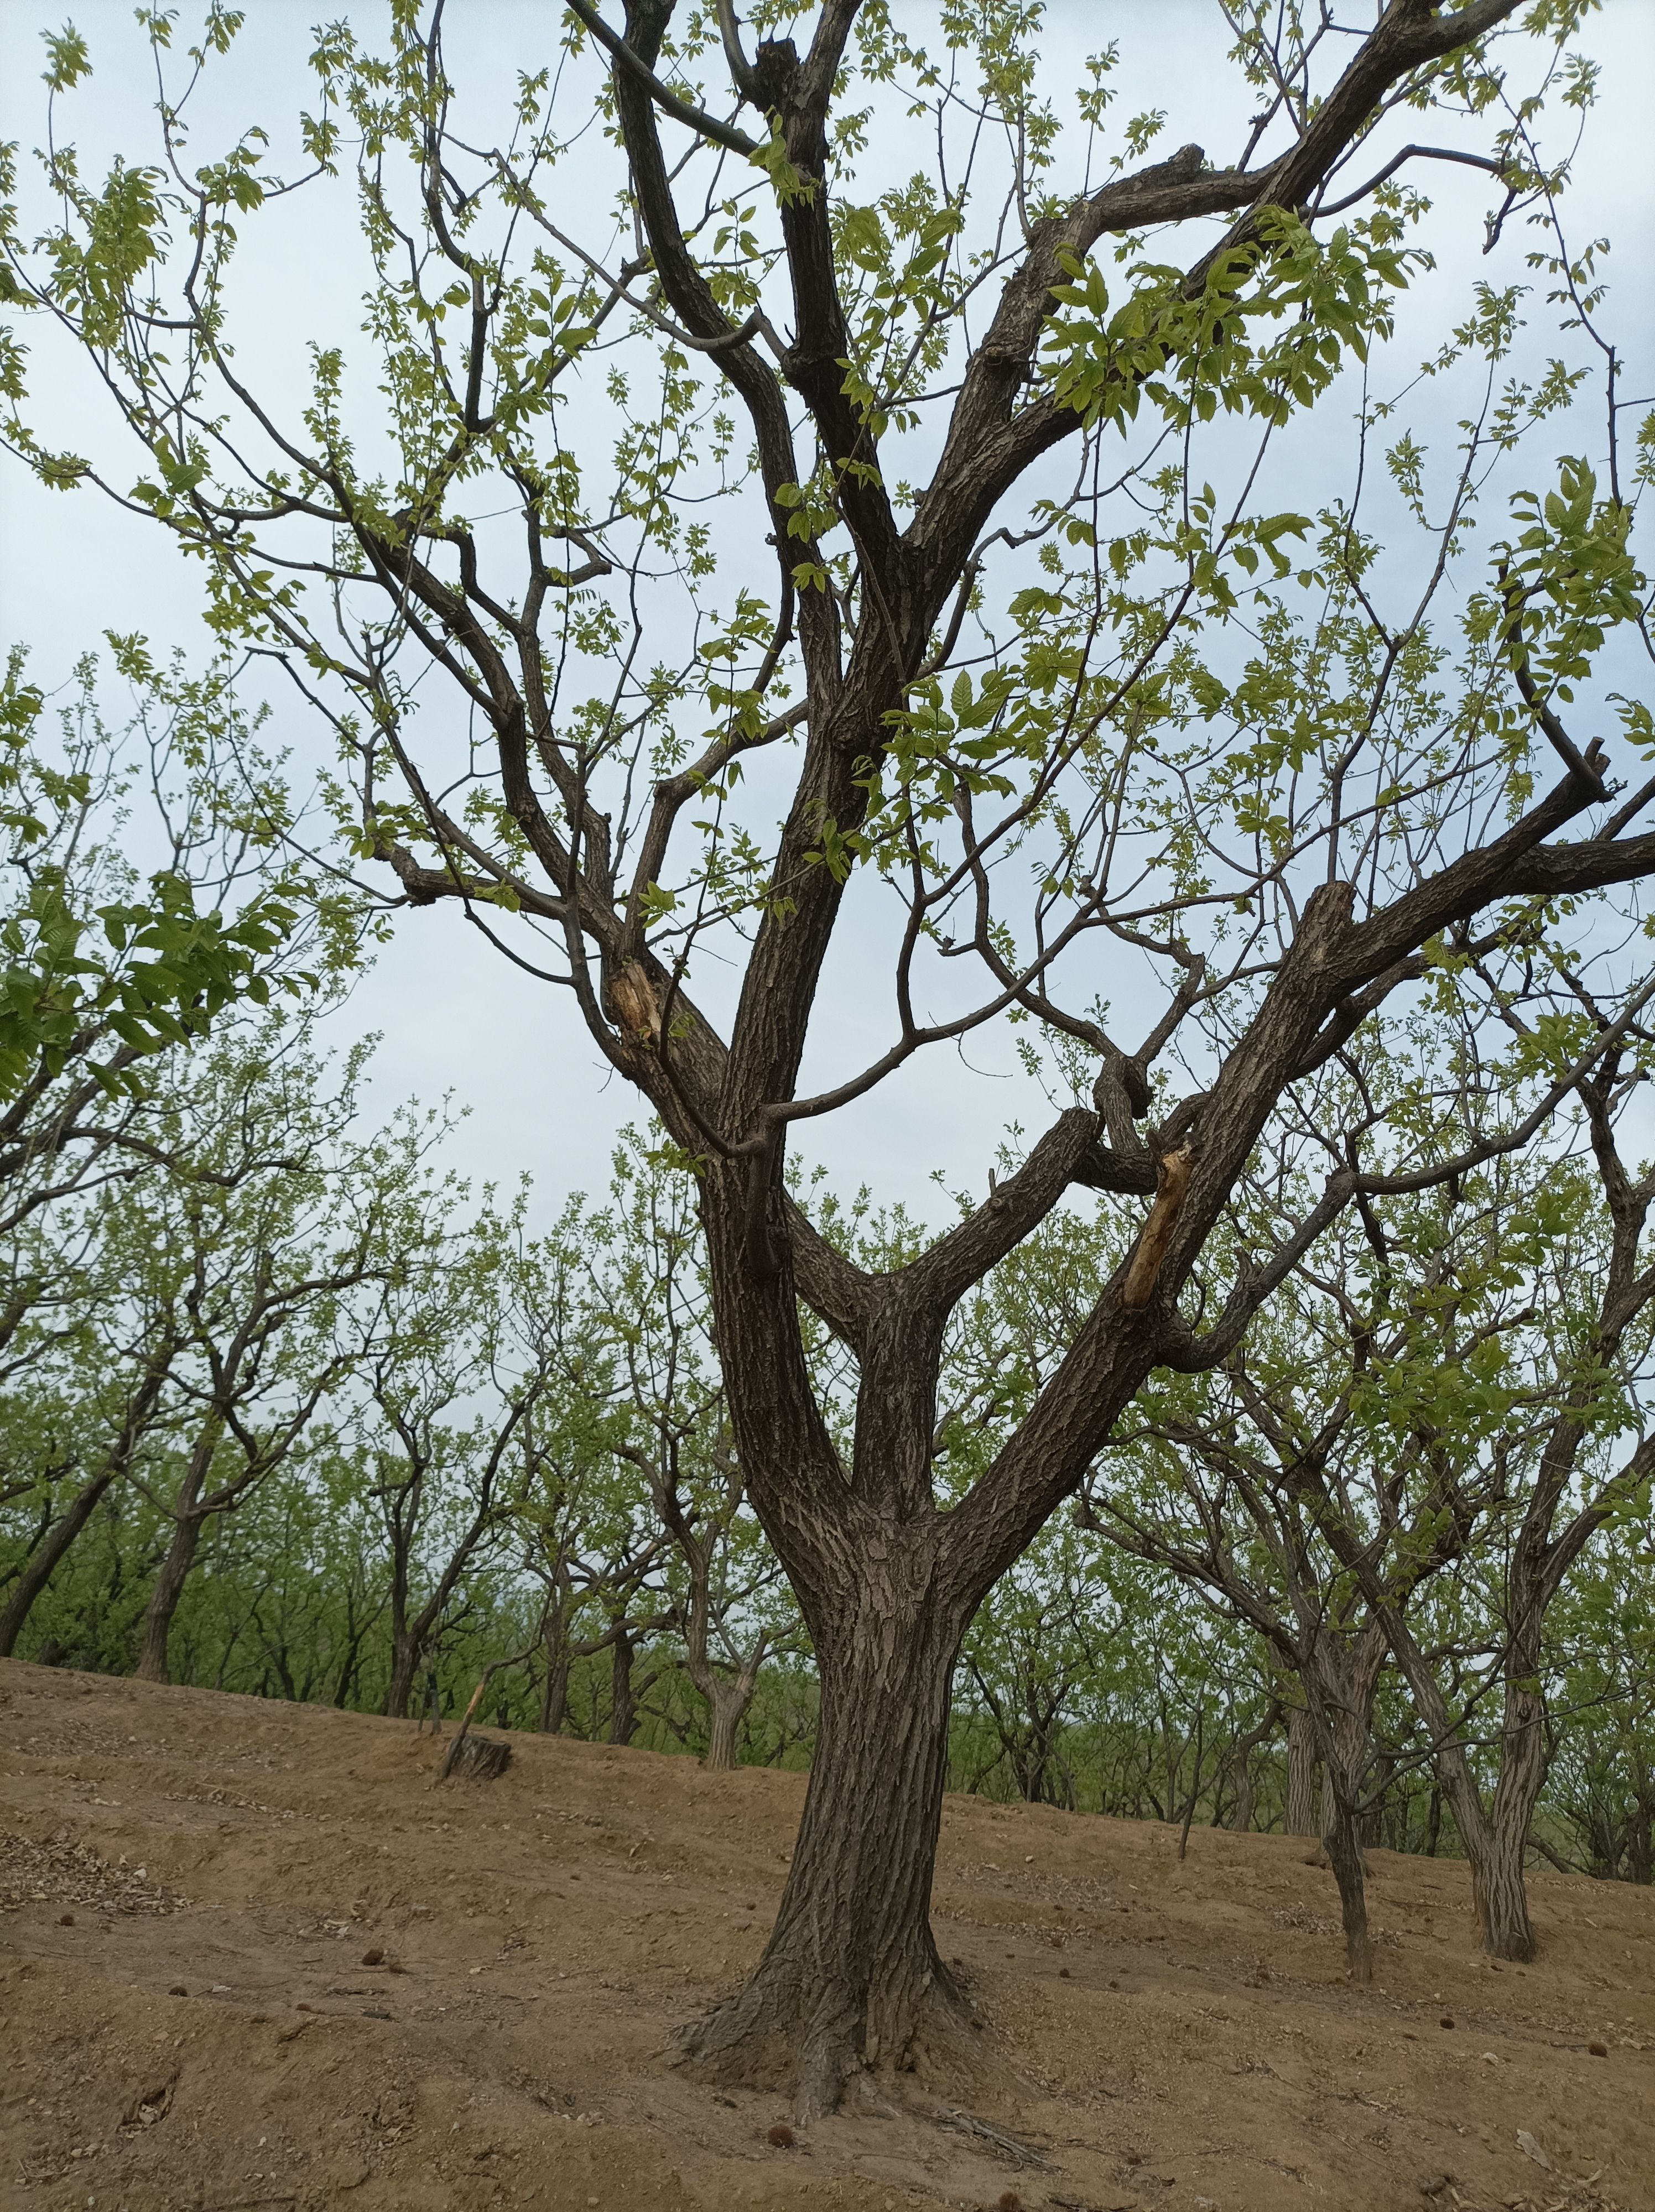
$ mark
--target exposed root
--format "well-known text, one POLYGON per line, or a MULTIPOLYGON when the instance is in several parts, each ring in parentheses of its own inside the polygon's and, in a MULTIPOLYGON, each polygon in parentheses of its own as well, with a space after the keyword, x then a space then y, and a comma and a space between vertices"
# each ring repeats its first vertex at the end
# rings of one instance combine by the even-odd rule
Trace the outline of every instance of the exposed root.
POLYGON ((671 2033, 670 2063, 694 2066, 719 2084, 764 2087, 792 2086, 795 2118, 803 2124, 837 2109, 849 2083, 873 2072, 902 2072, 913 2067, 919 2051, 929 2054, 956 2044, 964 2057, 963 2030, 969 2019, 970 2005, 937 1961, 916 1999, 904 2003, 871 2002, 867 1990, 820 1984, 807 1994, 796 1971, 777 1971, 764 1960, 738 1995, 671 2033))
POLYGON ((938 2126, 970 2136, 984 2142, 1019 2165, 1047 2172, 1054 2171, 1053 2163, 1033 2148, 972 2113, 942 2106, 934 2117, 938 2126))

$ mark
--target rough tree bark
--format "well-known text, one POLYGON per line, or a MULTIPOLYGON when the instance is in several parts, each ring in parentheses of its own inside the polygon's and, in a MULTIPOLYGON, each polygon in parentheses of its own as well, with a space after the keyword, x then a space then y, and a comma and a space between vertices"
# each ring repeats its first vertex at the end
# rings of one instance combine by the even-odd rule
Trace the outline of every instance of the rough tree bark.
POLYGON ((634 1683, 634 1661, 640 1640, 633 1633, 632 1624, 624 1620, 616 1626, 611 1641, 611 1705, 607 1739, 613 1746, 630 1746, 636 1729, 639 1702, 642 1692, 634 1683))
POLYGON ((1284 1816, 1284 1830, 1289 1835, 1308 1837, 1318 1832, 1316 1808, 1317 1761, 1315 1736, 1310 1713, 1303 1707, 1294 1706, 1288 1714, 1284 1816))
POLYGON ((1305 1688, 1308 1716, 1322 1769, 1323 1798, 1319 1826, 1323 1850, 1334 1874, 1339 1894, 1348 1972, 1359 1984, 1372 1979, 1372 1948, 1366 1900, 1366 1868, 1360 1841, 1356 1792, 1366 1747, 1372 1690, 1386 1645, 1383 1629, 1372 1623, 1359 1641, 1360 1645, 1378 1644, 1368 1680, 1366 1705, 1360 1704, 1354 1685, 1368 1651, 1345 1652, 1338 1638, 1323 1628, 1313 1632, 1311 1652, 1301 1674, 1305 1688))
POLYGON ((703 1763, 707 1771, 725 1771, 735 1767, 737 1738, 741 1723, 751 1704, 768 1646, 767 1637, 761 1632, 739 1665, 720 1668, 707 1656, 704 1628, 697 1649, 695 1638, 686 1636, 685 1668, 693 1686, 707 1706, 709 1735, 708 1747, 703 1763))
POLYGON ((411 1635, 405 1618, 400 1625, 393 1625, 392 1663, 389 1674, 385 1708, 386 1717, 406 1719, 415 1678, 424 1651, 424 1643, 411 1635))
POLYGON ((540 1734, 560 1735, 566 1717, 572 1659, 566 1638, 553 1644, 548 1630, 548 1657, 538 1727, 540 1734))
POLYGON ((916 1601, 934 1547, 926 1542, 885 1540, 881 1559, 844 1613, 813 1620, 820 1681, 820 1712, 806 1806, 776 1921, 758 1966, 737 1998, 677 2034, 677 2051, 725 2078, 793 2080, 805 2108, 831 2109, 849 2075, 863 2067, 910 2063, 917 2042, 958 2033, 970 2009, 939 1956, 929 1924, 930 1889, 946 1772, 949 1691, 963 1621, 916 1601))

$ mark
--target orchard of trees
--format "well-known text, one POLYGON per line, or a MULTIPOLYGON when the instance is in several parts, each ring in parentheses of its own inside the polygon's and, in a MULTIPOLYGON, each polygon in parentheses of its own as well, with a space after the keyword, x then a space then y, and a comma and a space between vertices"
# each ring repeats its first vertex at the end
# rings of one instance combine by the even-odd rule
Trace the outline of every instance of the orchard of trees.
POLYGON ((454 11, 397 0, 316 33, 307 108, 209 146, 241 20, 141 11, 161 92, 147 139, 83 161, 73 102, 99 58, 72 27, 48 33, 40 154, 5 159, 0 375, 11 461, 84 508, 113 500, 188 556, 213 642, 209 668, 115 635, 53 698, 20 653, 3 697, 6 981, 0 1024, 0 1653, 416 1717, 456 1714, 487 1668, 484 1721, 810 1771, 777 1925, 746 1987, 679 2035, 679 2057, 731 2079, 784 2062, 806 2114, 961 2016, 927 1912, 944 1790, 1317 1838, 1339 1893, 1350 1971, 1369 1973, 1365 1847, 1462 1855, 1488 1952, 1530 1957, 1530 1866, 1649 1882, 1655 1815, 1651 1066, 1649 583, 1639 553, 1655 404, 1622 351, 1604 240, 1569 222, 1597 90, 1586 0, 1212 9, 1223 144, 1162 152, 1183 88, 1171 18, 1071 66, 1068 18, 1025 3, 569 6, 524 16, 509 82, 454 11), (338 1046, 375 942, 469 926, 490 945, 536 1016, 616 1078, 612 1182, 540 1214, 551 1158, 464 1173, 450 1109, 368 1109, 372 1038, 338 1046), (243 238, 309 193, 362 278, 362 317, 324 329, 293 300, 294 357, 237 343, 243 238), (819 1165, 824 1127, 864 1128, 897 1096, 983 1139, 970 1184, 917 1208, 819 1165), (89 369, 103 414, 61 442, 35 357, 89 369), (1005 1127, 982 1065, 1017 1072, 1044 1124, 1005 1127))

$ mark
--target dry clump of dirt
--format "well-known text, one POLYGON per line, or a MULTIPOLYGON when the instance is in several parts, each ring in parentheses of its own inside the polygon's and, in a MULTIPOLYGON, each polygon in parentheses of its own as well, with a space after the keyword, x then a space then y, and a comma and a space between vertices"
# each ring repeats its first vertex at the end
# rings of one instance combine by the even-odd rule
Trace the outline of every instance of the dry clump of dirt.
POLYGON ((1180 1864, 1175 1829, 950 1799, 933 1903, 938 1942, 978 2007, 971 2057, 920 2052, 913 2072, 865 2082, 839 2117, 802 2129, 774 2090, 719 2088, 666 2062, 669 2030, 736 1987, 759 1954, 782 1888, 803 1795, 802 1778, 750 1770, 714 1777, 683 1759, 518 1735, 508 1771, 490 1784, 436 1782, 447 1744, 404 1723, 0 1663, 0 2205, 31 2212, 230 2212, 232 2208, 452 2212, 528 2204, 539 2212, 895 2212, 914 2206, 1068 2212, 1655 2212, 1655 1893, 1542 1874, 1533 1883, 1542 1955, 1530 1969, 1493 1966, 1476 1949, 1463 1864, 1372 1854, 1376 1983, 1353 1989, 1342 1973, 1333 1878, 1300 1839, 1196 1832, 1180 1864))

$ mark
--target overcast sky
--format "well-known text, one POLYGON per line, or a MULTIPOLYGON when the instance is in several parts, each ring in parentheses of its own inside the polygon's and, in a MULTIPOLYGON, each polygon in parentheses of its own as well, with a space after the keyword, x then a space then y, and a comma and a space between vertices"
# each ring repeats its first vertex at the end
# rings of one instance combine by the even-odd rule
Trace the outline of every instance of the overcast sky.
MULTIPOLYGON (((448 908, 414 911, 352 1002, 349 1020, 384 1032, 376 1091, 383 1105, 411 1092, 431 1100, 449 1091, 472 1112, 457 1152, 476 1172, 510 1179, 531 1169, 547 1206, 566 1190, 605 1180, 612 1133, 639 1102, 609 1073, 566 994, 534 985, 494 955, 448 908)), ((114 509, 94 491, 48 495, 20 466, 0 456, 0 643, 26 641, 37 682, 60 682, 106 628, 200 653, 199 567, 182 562, 155 529, 114 509)), ((1006 1037, 983 1036, 966 1047, 975 1076, 939 1053, 810 1137, 843 1186, 870 1179, 880 1195, 936 1211, 926 1179, 938 1167, 952 1186, 982 1188, 995 1134, 1009 1120, 1037 1127, 1046 1109, 1017 1069, 1006 1037)), ((1590 29, 1587 46, 1606 63, 1601 105, 1592 120, 1569 217, 1577 236, 1607 232, 1615 243, 1609 319, 1645 391, 1655 387, 1655 159, 1652 159, 1651 86, 1655 86, 1655 0, 1612 0, 1590 29)), ((1165 107, 1168 150, 1194 138, 1219 164, 1234 158, 1244 112, 1221 63, 1224 45, 1217 9, 1177 0, 1058 3, 1049 9, 1056 78, 1074 81, 1083 49, 1121 40, 1126 88, 1120 105, 1165 107)), ((306 340, 353 337, 361 319, 348 196, 303 193, 247 225, 238 333, 242 359, 259 358, 262 373, 298 378, 306 340)), ((203 159, 222 134, 313 104, 303 64, 318 10, 299 0, 253 0, 232 59, 215 70, 195 146, 203 159)), ((129 0, 81 0, 69 13, 91 44, 95 75, 72 100, 63 121, 94 171, 115 146, 145 159, 152 145, 154 84, 129 0)), ((1472 172, 1437 167, 1427 180, 1439 207, 1432 241, 1442 256, 1435 276, 1406 298, 1390 370, 1398 384, 1443 332, 1472 272, 1509 282, 1528 239, 1511 240, 1489 263, 1479 262, 1489 180, 1472 172)), ((518 66, 534 66, 549 46, 555 15, 549 0, 463 0, 448 18, 464 41, 451 58, 467 82, 508 97, 518 66)), ((813 1034, 812 1060, 822 1067, 861 1065, 889 1039, 884 1002, 871 1006, 866 930, 873 920, 850 929, 830 972, 813 1034)), ((0 0, 0 135, 27 149, 42 143, 45 94, 37 75, 40 30, 59 27, 63 8, 0 0)), ((112 452, 106 410, 81 363, 30 333, 38 348, 33 385, 55 433, 82 452, 112 452)), ((1336 390, 1311 421, 1294 427, 1291 460, 1306 508, 1343 482, 1349 455, 1350 394, 1336 390)), ((319 757, 301 709, 278 691, 277 737, 302 761, 319 757)), ((926 151, 893 134, 889 157, 896 173, 921 165, 926 151)), ((1559 447, 1601 445, 1601 406, 1559 447)), ((374 7, 327 11, 350 14, 372 38, 384 18, 374 7)), ((929 17, 896 1, 898 20, 929 17)), ((1551 343, 1541 309, 1536 345, 1551 343)))

